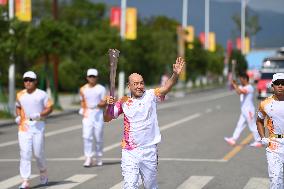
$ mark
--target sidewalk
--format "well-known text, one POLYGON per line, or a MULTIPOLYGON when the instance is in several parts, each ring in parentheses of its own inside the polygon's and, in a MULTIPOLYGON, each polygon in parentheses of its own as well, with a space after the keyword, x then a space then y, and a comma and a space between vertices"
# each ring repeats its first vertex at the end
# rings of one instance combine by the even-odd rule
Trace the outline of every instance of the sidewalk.
MULTIPOLYGON (((61 106, 63 110, 62 111, 56 110, 55 110, 47 117, 50 118, 54 118, 67 115, 79 113, 78 112, 80 108, 79 94, 62 94, 64 95, 59 95, 59 101, 61 106)), ((191 94, 200 92, 204 91, 208 91, 216 89, 224 88, 224 86, 207 86, 209 87, 192 89, 186 92, 178 91, 174 92, 170 92, 169 95, 170 98, 180 98, 190 93, 191 94)), ((9 126, 16 125, 14 121, 14 118, 10 119, 0 119, 0 127, 5 126, 9 126)))

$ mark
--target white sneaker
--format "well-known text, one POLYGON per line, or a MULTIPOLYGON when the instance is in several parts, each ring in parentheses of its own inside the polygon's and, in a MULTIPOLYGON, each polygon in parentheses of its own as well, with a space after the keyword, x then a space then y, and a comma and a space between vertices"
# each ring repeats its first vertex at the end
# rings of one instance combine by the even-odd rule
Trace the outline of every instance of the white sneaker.
POLYGON ((262 143, 257 141, 255 141, 249 144, 251 145, 249 146, 254 147, 258 147, 256 148, 262 147, 262 143))
POLYGON ((28 181, 23 181, 23 182, 19 187, 19 189, 29 189, 29 185, 28 181))
POLYGON ((48 185, 48 177, 45 175, 41 175, 40 178, 40 184, 43 185, 48 185))
POLYGON ((99 157, 97 157, 96 160, 96 166, 102 166, 103 164, 103 162, 101 158, 99 157))
POLYGON ((224 137, 224 139, 229 145, 234 146, 236 143, 236 141, 232 138, 224 137))
POLYGON ((85 167, 91 167, 92 165, 92 158, 90 157, 86 157, 86 159, 83 165, 85 167))

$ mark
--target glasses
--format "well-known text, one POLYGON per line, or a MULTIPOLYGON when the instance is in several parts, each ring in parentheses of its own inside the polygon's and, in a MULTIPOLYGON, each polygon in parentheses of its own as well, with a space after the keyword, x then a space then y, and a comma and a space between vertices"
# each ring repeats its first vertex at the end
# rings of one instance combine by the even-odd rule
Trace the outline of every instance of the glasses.
POLYGON ((277 80, 273 82, 273 85, 279 86, 280 85, 284 86, 284 80, 277 80))
POLYGON ((34 82, 35 80, 36 79, 28 78, 24 78, 23 81, 26 82, 34 82))
POLYGON ((98 76, 90 75, 87 77, 92 78, 96 78, 98 76))

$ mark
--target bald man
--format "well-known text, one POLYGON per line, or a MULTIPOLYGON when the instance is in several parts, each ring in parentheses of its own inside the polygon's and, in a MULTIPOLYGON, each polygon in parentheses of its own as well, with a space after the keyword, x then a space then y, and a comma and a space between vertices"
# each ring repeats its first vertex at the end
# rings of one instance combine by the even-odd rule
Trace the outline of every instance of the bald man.
POLYGON ((139 175, 142 177, 144 188, 149 189, 158 189, 157 180, 157 165, 158 161, 157 154, 157 145, 161 140, 161 136, 159 128, 156 110, 157 102, 163 99, 165 95, 169 92, 176 82, 183 68, 185 62, 180 56, 173 65, 173 73, 169 80, 165 84, 165 85, 155 89, 145 90, 145 87, 143 78, 140 74, 136 73, 131 74, 128 79, 128 85, 131 95, 126 97, 126 96, 115 102, 115 98, 110 96, 106 97, 106 104, 115 104, 114 109, 114 115, 108 115, 106 110, 104 114, 104 120, 108 122, 117 118, 120 114, 124 113, 124 135, 122 141, 122 158, 121 162, 122 174, 124 178, 124 189, 138 189, 139 185, 138 183, 139 175))

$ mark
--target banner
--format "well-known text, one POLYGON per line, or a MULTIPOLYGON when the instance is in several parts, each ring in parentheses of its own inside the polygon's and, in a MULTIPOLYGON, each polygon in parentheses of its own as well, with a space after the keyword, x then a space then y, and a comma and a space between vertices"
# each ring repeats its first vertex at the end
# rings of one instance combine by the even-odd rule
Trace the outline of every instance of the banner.
POLYGON ((131 40, 135 40, 137 37, 137 9, 135 8, 127 8, 126 13, 126 28, 125 39, 131 40))
POLYGON ((7 5, 7 0, 0 0, 0 5, 7 5))
POLYGON ((31 0, 18 0, 14 1, 16 2, 16 16, 20 21, 24 21, 29 22, 31 21, 31 0))
POLYGON ((230 57, 232 53, 233 48, 233 44, 232 40, 228 39, 230 40, 227 40, 227 56, 230 57))
POLYGON ((250 38, 249 37, 245 37, 245 45, 244 54, 246 54, 250 52, 250 38))
POLYGON ((199 39, 203 47, 205 46, 205 33, 203 32, 202 31, 199 35, 199 39))
POLYGON ((121 8, 119 7, 113 7, 111 8, 110 17, 110 26, 114 27, 118 27, 116 28, 120 29, 121 11, 121 8))
POLYGON ((187 43, 187 48, 191 49, 193 48, 193 44, 192 44, 194 41, 194 27, 192 26, 187 26, 185 29, 185 39, 188 44, 187 43))
POLYGON ((239 50, 241 50, 241 46, 242 46, 241 42, 241 38, 239 36, 236 40, 236 48, 239 50))
POLYGON ((209 32, 209 49, 208 50, 212 52, 214 52, 216 49, 216 42, 215 33, 213 32, 209 32))

